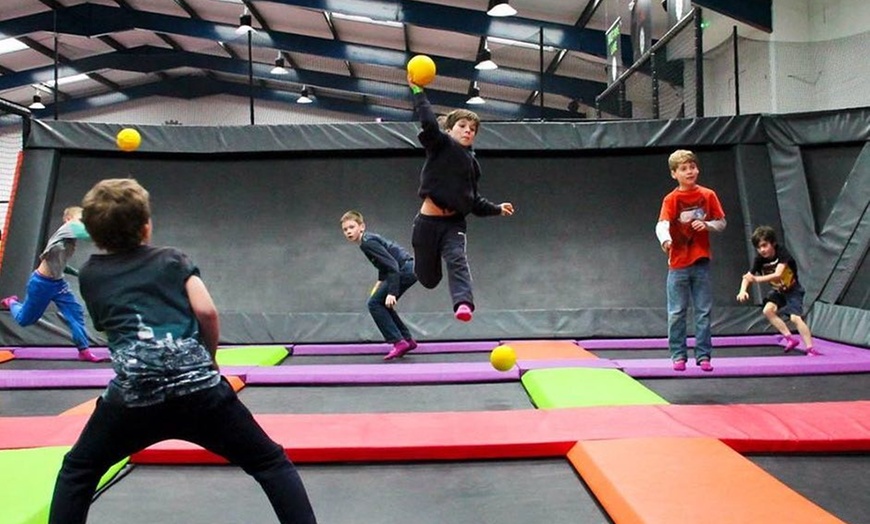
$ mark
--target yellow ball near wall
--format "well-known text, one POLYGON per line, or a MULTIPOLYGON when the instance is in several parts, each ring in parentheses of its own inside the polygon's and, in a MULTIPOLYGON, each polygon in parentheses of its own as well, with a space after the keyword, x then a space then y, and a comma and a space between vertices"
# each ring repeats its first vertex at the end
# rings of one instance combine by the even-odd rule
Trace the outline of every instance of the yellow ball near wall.
POLYGON ((125 128, 118 132, 116 139, 116 144, 122 151, 129 152, 138 149, 141 143, 141 136, 139 132, 132 128, 125 128))

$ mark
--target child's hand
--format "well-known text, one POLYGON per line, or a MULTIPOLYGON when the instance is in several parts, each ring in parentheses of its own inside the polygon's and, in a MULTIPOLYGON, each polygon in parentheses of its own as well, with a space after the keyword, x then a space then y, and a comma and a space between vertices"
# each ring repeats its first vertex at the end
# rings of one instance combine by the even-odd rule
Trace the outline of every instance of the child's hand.
POLYGON ((392 308, 396 305, 397 301, 397 297, 395 295, 389 294, 386 297, 385 302, 385 306, 388 308, 392 308))
POLYGON ((671 244, 673 243, 669 240, 667 240, 661 244, 661 247, 664 252, 669 254, 671 249, 671 244))
POLYGON ((415 87, 419 87, 413 81, 413 77, 411 73, 409 72, 407 75, 407 80, 409 87, 413 88, 415 87))
POLYGON ((707 230, 707 223, 701 220, 695 220, 691 222, 691 226, 694 231, 702 231, 707 230))
POLYGON ((738 302, 744 302, 748 301, 749 297, 749 296, 748 292, 744 291, 742 291, 738 293, 737 297, 736 297, 738 302))
POLYGON ((501 208, 501 216, 511 216, 514 212, 514 208, 512 204, 508 202, 504 203, 502 203, 498 206, 501 208))

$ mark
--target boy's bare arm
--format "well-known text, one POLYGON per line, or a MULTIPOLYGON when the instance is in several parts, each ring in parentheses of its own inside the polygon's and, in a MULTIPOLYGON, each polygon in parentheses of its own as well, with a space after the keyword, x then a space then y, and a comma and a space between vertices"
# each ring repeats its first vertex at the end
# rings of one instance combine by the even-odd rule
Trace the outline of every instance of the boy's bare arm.
POLYGON ((753 275, 749 271, 743 275, 739 291, 737 295, 737 300, 740 302, 744 302, 749 299, 748 288, 752 280, 753 275))
POLYGON ((216 352, 219 342, 219 315, 211 296, 202 280, 197 276, 191 276, 187 281, 185 285, 186 291, 194 314, 198 321, 202 340, 206 348, 212 356, 215 361, 215 366, 217 366, 216 359, 216 352))

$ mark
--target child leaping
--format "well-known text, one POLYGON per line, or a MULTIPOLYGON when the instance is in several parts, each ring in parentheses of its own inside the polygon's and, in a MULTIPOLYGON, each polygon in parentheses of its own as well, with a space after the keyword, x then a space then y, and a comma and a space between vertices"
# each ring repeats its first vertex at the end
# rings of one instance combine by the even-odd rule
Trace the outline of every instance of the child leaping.
POLYGON ((426 160, 421 172, 418 194, 423 201, 413 226, 412 240, 415 262, 415 273, 420 283, 428 289, 436 288, 442 277, 442 257, 446 264, 448 282, 456 319, 465 322, 471 321, 475 307, 472 289, 472 279, 466 255, 466 217, 469 213, 479 216, 511 216, 515 210, 510 202, 495 204, 478 194, 478 184, 481 174, 472 146, 480 126, 480 119, 474 112, 463 109, 454 110, 447 115, 442 130, 422 88, 413 83, 409 74, 408 82, 414 95, 415 108, 423 128, 418 137, 426 152, 426 160))
POLYGON ((28 326, 36 323, 42 316, 51 302, 55 303, 63 319, 70 328, 73 341, 79 352, 79 359, 94 362, 102 360, 89 350, 89 342, 85 326, 84 309, 77 301, 64 278, 64 274, 78 275, 78 271, 67 265, 74 253, 78 239, 91 240, 81 220, 82 207, 73 206, 65 209, 63 216, 64 223, 54 232, 40 256, 39 264, 28 280, 26 297, 22 303, 15 295, 4 298, 0 303, 4 309, 9 309, 12 316, 19 325, 28 326))
POLYGON ((782 334, 786 342, 785 351, 789 352, 800 344, 792 335, 785 322, 780 316, 787 317, 796 327, 804 343, 807 355, 814 356, 819 354, 813 347, 811 331, 803 319, 803 299, 805 292, 798 279, 798 272, 796 262, 785 248, 778 245, 775 230, 768 226, 758 226, 751 236, 752 243, 758 253, 749 272, 743 275, 737 298, 738 302, 745 302, 749 300, 748 288, 751 283, 769 283, 772 288, 764 300, 763 313, 773 327, 782 334))

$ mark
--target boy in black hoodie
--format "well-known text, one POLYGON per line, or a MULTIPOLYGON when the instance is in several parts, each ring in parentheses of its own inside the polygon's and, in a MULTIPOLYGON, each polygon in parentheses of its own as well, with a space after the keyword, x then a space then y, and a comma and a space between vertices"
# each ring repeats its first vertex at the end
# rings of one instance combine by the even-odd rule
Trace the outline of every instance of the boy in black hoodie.
POLYGON ((471 276, 466 254, 466 215, 471 213, 477 216, 511 216, 515 210, 510 202, 495 204, 478 194, 478 183, 481 173, 472 146, 480 125, 480 119, 474 112, 462 109, 454 110, 447 115, 442 130, 422 88, 413 83, 409 74, 408 81, 413 93, 416 110, 423 128, 418 137, 426 152, 426 160, 421 172, 418 194, 423 200, 420 210, 414 221, 412 239, 417 280, 425 287, 432 290, 442 279, 441 258, 447 265, 447 276, 456 319, 465 322, 471 321, 474 308, 471 276))

